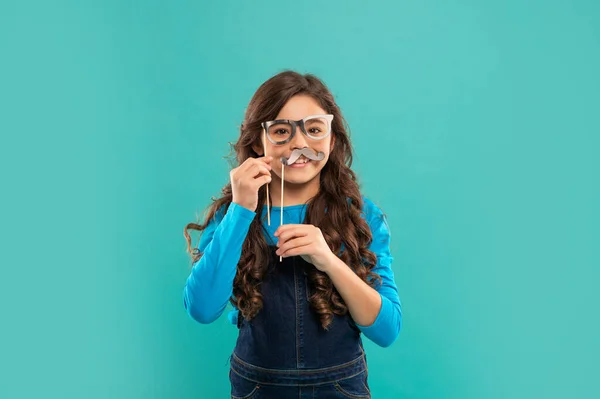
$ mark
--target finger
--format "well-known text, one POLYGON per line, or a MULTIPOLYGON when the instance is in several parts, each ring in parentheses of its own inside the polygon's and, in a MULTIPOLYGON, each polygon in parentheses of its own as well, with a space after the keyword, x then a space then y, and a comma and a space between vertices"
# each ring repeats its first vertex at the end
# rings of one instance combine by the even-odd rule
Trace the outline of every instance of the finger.
POLYGON ((268 157, 262 156, 264 157, 255 158, 258 160, 266 163, 269 164, 272 162, 273 158, 272 156, 266 156, 268 157))
POLYGON ((253 176, 255 178, 265 175, 271 176, 271 172, 270 168, 268 168, 262 165, 260 165, 257 171, 253 176))
POLYGON ((240 167, 243 170, 248 170, 255 165, 263 165, 270 168, 271 167, 270 163, 272 162, 273 157, 269 156, 270 157, 251 158, 253 157, 247 159, 240 167))
POLYGON ((277 254, 283 254, 287 251, 293 248, 308 245, 313 241, 310 237, 305 236, 303 237, 295 238, 290 240, 286 242, 277 250, 277 254))
POLYGON ((270 170, 271 166, 271 163, 273 159, 274 158, 270 156, 268 157, 261 157, 256 159, 257 163, 267 166, 270 170))
POLYGON ((276 230, 274 234, 276 236, 277 236, 285 231, 296 228, 304 226, 310 226, 306 224, 286 224, 284 225, 280 225, 276 230))
POLYGON ((288 250, 280 256, 284 257, 287 257, 301 255, 309 255, 309 254, 311 250, 311 245, 309 244, 310 245, 299 246, 288 250))
POLYGON ((262 175, 261 177, 257 178, 254 180, 255 188, 261 187, 262 186, 267 183, 271 182, 272 179, 270 175, 262 175))
POLYGON ((308 226, 304 227, 300 227, 303 225, 299 225, 298 227, 290 228, 288 228, 282 231, 278 234, 278 236, 280 243, 283 243, 288 240, 295 237, 299 237, 306 236, 308 235, 310 230, 308 226))
POLYGON ((262 169, 270 171, 272 169, 270 165, 260 162, 256 161, 251 163, 242 171, 245 174, 252 174, 252 177, 256 177, 259 173, 260 170, 262 169))
POLYGON ((259 177, 264 174, 266 175, 270 175, 271 173, 269 169, 263 164, 255 164, 245 172, 249 175, 254 178, 255 178, 259 177))

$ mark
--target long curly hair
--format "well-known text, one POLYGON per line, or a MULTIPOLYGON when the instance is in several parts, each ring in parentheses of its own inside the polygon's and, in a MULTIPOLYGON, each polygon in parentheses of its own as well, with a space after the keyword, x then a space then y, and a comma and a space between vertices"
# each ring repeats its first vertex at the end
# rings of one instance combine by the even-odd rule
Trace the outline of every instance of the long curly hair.
MULTIPOLYGON (((244 120, 240 127, 239 140, 232 145, 236 155, 237 167, 248 158, 261 156, 252 149, 257 145, 262 148, 261 136, 262 132, 261 122, 275 119, 280 110, 291 97, 301 94, 312 96, 328 114, 333 114, 332 133, 335 137, 335 145, 326 164, 321 171, 319 193, 307 202, 305 222, 320 228, 325 239, 334 254, 339 254, 343 243, 344 250, 339 257, 347 265, 364 281, 373 286, 381 281, 380 276, 372 271, 376 264, 376 255, 368 249, 372 241, 372 235, 366 220, 361 216, 363 203, 356 175, 351 169, 353 155, 347 125, 330 91, 320 79, 311 74, 302 74, 292 71, 283 71, 264 82, 255 93, 246 110, 244 120)), ((266 184, 259 188, 257 212, 244 242, 233 285, 233 294, 230 301, 247 321, 251 319, 262 309, 263 301, 260 284, 267 272, 270 250, 265 237, 261 211, 266 201, 266 184)), ((334 314, 345 315, 348 311, 347 306, 327 275, 313 266, 307 270, 311 292, 309 300, 323 327, 326 331, 334 319, 334 314)), ((227 210, 232 201, 231 182, 222 187, 222 197, 213 197, 203 224, 190 223, 185 226, 184 234, 187 244, 187 251, 191 256, 193 266, 204 254, 192 246, 189 230, 203 231, 221 207, 227 210)))

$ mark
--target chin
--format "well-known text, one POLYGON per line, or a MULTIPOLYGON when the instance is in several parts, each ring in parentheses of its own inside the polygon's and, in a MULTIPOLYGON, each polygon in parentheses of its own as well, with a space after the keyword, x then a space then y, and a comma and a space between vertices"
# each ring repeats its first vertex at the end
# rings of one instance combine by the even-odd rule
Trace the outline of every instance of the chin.
POLYGON ((302 185, 307 183, 313 180, 314 178, 315 177, 309 178, 288 178, 286 175, 285 182, 287 184, 298 185, 302 185))
POLYGON ((315 175, 311 174, 297 176, 290 176, 291 174, 286 174, 285 179, 285 183, 288 184, 295 184, 300 185, 308 183, 312 181, 316 178, 319 178, 320 173, 316 173, 315 175))

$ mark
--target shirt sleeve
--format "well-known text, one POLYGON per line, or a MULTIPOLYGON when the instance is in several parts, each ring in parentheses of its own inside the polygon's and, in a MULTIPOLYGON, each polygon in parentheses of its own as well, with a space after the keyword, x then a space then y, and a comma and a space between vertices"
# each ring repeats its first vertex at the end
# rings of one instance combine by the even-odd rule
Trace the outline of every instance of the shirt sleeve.
POLYGON ((183 298, 184 306, 189 316, 200 323, 207 324, 216 320, 223 312, 233 292, 233 283, 241 253, 243 244, 256 213, 232 202, 224 216, 222 208, 216 214, 202 233, 198 247, 199 251, 203 252, 203 256, 194 264, 183 291, 183 298))
POLYGON ((391 234, 384 214, 377 208, 367 219, 371 228, 373 239, 369 249, 375 253, 377 257, 377 263, 373 271, 381 276, 381 283, 376 285, 376 289, 379 293, 381 297, 381 308, 375 321, 370 326, 364 326, 357 324, 358 328, 365 334, 365 336, 380 346, 384 347, 388 347, 395 341, 399 334, 402 323, 402 319, 401 302, 399 298, 397 287, 394 278, 394 273, 391 267, 393 261, 393 257, 390 252, 390 244, 391 234))

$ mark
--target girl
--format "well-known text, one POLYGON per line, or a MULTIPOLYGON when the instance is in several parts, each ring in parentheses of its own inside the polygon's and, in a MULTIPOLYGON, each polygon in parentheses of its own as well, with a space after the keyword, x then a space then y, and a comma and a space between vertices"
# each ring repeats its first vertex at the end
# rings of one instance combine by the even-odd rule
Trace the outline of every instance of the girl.
POLYGON ((370 398, 367 366, 360 333, 382 347, 390 346, 398 336, 401 326, 401 306, 391 266, 390 233, 383 213, 373 202, 361 195, 355 173, 351 170, 352 150, 344 119, 329 90, 316 76, 286 71, 271 78, 261 85, 249 103, 235 149, 239 166, 230 171, 230 182, 222 189, 223 197, 214 199, 203 225, 189 223, 184 230, 188 251, 192 256, 193 267, 184 287, 184 305, 190 317, 201 323, 211 323, 222 314, 229 301, 235 308, 229 314, 229 321, 240 329, 231 358, 229 374, 232 398, 370 398), (192 251, 188 229, 203 231, 198 246, 192 251), (271 222, 271 210, 280 217, 279 223, 271 222))

